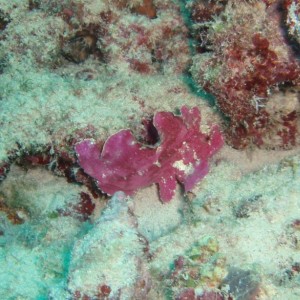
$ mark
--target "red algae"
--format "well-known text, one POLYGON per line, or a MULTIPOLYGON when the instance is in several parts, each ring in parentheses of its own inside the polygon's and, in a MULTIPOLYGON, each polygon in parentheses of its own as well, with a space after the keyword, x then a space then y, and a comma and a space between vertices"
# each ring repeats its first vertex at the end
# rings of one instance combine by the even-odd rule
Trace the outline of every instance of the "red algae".
POLYGON ((216 96, 217 105, 222 112, 229 120, 226 132, 226 137, 229 144, 236 148, 244 148, 252 145, 269 148, 290 148, 296 145, 297 135, 299 135, 299 129, 296 125, 296 121, 299 110, 297 103, 292 107, 288 104, 286 109, 280 111, 276 106, 271 109, 273 96, 281 92, 282 87, 299 85, 300 79, 300 65, 286 39, 285 34, 281 28, 280 18, 281 18, 277 3, 267 5, 263 3, 244 3, 237 6, 234 1, 227 4, 226 8, 209 26, 207 22, 206 39, 209 50, 196 56, 192 68, 192 73, 197 83, 216 96))

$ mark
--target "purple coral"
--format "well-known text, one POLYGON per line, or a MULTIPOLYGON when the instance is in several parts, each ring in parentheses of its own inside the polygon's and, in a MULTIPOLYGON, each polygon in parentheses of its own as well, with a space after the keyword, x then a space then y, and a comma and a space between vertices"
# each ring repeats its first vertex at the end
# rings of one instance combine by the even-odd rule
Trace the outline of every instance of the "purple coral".
POLYGON ((223 146, 223 138, 217 126, 213 126, 209 135, 202 133, 199 128, 200 122, 200 111, 195 107, 190 109, 184 105, 181 109, 181 117, 168 112, 159 112, 154 115, 153 123, 160 137, 160 141, 157 147, 151 147, 138 142, 137 141, 130 130, 122 130, 113 135, 108 138, 103 147, 102 152, 99 148, 92 140, 88 139, 76 144, 75 149, 78 157, 79 163, 86 173, 96 179, 99 187, 102 191, 108 194, 112 194, 118 191, 122 191, 128 195, 132 195, 137 189, 145 187, 155 183, 159 185, 160 198, 164 202, 170 201, 174 195, 177 181, 183 184, 185 191, 190 191, 208 172, 208 159, 218 150, 223 146))

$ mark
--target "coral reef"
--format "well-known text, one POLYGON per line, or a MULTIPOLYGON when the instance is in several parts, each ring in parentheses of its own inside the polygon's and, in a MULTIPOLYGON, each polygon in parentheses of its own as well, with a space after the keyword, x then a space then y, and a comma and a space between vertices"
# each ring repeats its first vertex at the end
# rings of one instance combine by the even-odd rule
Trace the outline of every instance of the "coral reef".
POLYGON ((0 0, 0 299, 66 299, 79 300, 156 299, 165 300, 300 299, 300 216, 299 150, 299 0, 50 0, 0 0), (223 144, 223 132, 213 123, 223 126, 228 144, 214 156, 223 144), (229 146, 241 149, 248 147, 254 151, 239 151, 229 146), (213 155, 213 166, 208 173, 209 161, 213 155), (278 150, 272 152, 251 146, 278 150), (216 96, 205 94, 202 88, 216 96))
POLYGON ((218 107, 228 119, 227 132, 227 141, 236 148, 243 148, 254 145, 273 149, 277 147, 290 148, 299 143, 299 125, 298 116, 300 111, 298 99, 300 76, 300 66, 281 26, 281 15, 278 7, 280 2, 276 1, 268 5, 261 1, 245 2, 229 1, 224 8, 220 8, 222 1, 211 4, 210 11, 200 9, 193 11, 194 6, 190 7, 194 16, 194 34, 196 38, 201 37, 201 53, 194 56, 191 71, 196 82, 206 90, 215 95, 218 107), (286 93, 295 92, 295 98, 288 98, 286 93), (210 16, 214 13, 219 14, 210 16))
POLYGON ((99 148, 92 140, 85 140, 75 145, 75 149, 78 157, 79 163, 86 173, 96 179, 98 185, 103 192, 110 194, 120 190, 124 192, 128 195, 132 195, 138 188, 146 187, 153 183, 157 183, 159 186, 160 197, 162 201, 170 201, 173 197, 176 186, 176 180, 182 183, 186 192, 191 190, 208 172, 208 159, 223 146, 223 139, 219 129, 215 126, 212 127, 210 134, 207 135, 199 131, 200 121, 200 111, 195 107, 190 109, 185 106, 181 108, 181 116, 176 116, 171 113, 161 112, 155 114, 153 120, 153 126, 157 130, 160 140, 158 146, 150 147, 136 141, 130 130, 123 130, 108 138, 103 147, 101 152, 99 148))

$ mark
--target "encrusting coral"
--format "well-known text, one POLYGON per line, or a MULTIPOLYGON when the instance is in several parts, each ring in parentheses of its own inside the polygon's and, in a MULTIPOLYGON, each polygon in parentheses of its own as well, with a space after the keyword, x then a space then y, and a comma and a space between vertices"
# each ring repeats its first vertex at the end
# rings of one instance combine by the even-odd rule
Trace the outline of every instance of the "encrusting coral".
POLYGON ((75 145, 75 149, 78 156, 79 163, 86 173, 96 179, 99 187, 104 192, 110 194, 120 190, 124 192, 128 195, 132 195, 138 188, 142 188, 157 182, 159 186, 161 200, 165 202, 170 201, 174 195, 177 180, 183 184, 185 191, 190 191, 208 172, 208 159, 223 146, 223 138, 217 126, 213 126, 209 135, 202 133, 199 128, 200 124, 200 113, 197 107, 190 109, 184 105, 181 109, 181 117, 168 112, 159 112, 154 115, 153 124, 156 129, 161 140, 158 146, 150 147, 137 142, 130 130, 122 130, 108 138, 102 150, 91 140, 84 140, 75 145))

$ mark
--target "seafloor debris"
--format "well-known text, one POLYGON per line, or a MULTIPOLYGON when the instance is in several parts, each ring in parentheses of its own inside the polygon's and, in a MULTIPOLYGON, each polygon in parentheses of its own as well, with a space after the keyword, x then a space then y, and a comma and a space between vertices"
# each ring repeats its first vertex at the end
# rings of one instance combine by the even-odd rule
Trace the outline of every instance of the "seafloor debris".
POLYGON ((86 173, 96 179, 98 185, 102 191, 108 194, 112 194, 117 191, 122 191, 131 196, 137 189, 145 187, 155 183, 159 184, 160 196, 162 201, 170 201, 175 193, 176 183, 177 180, 182 183, 186 192, 191 190, 208 172, 208 160, 223 146, 223 138, 217 126, 212 127, 210 134, 205 134, 200 131, 200 113, 197 107, 190 109, 185 106, 181 108, 181 116, 176 116, 168 112, 162 112, 156 113, 153 120, 153 124, 157 131, 160 141, 158 145, 150 147, 137 142, 130 130, 122 130, 108 138, 102 150, 91 140, 84 140, 76 145, 75 149, 78 156, 79 163, 86 173))

